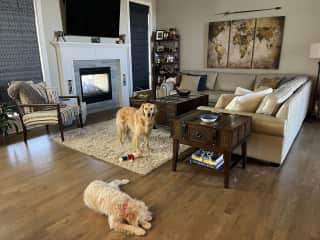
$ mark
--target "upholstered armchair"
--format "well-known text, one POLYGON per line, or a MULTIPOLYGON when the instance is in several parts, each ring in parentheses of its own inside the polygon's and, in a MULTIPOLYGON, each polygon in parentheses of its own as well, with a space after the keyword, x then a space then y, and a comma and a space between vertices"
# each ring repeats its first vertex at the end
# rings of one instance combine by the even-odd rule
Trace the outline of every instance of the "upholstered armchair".
POLYGON ((81 107, 81 104, 79 96, 58 96, 57 92, 49 88, 43 83, 36 84, 32 82, 11 82, 8 89, 8 94, 16 103, 24 135, 24 141, 27 142, 27 131, 28 127, 41 125, 45 125, 48 131, 50 125, 58 125, 62 141, 64 141, 64 125, 78 119, 80 127, 83 127, 81 107), (63 99, 72 99, 72 98, 77 100, 77 104, 64 104, 59 101, 63 99))

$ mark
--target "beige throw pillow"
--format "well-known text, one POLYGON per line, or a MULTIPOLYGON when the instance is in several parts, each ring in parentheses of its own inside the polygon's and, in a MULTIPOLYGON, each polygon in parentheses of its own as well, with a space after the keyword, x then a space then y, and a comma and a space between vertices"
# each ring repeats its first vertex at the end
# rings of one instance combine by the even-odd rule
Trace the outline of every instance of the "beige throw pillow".
POLYGON ((215 108, 223 109, 237 96, 234 94, 221 94, 215 106, 215 108))
POLYGON ((180 84, 179 89, 186 89, 192 91, 197 91, 198 89, 199 81, 201 77, 202 76, 198 76, 184 75, 184 74, 181 76, 181 80, 180 84))
POLYGON ((241 96, 237 96, 227 105, 226 110, 233 111, 254 113, 262 100, 266 95, 270 94, 273 90, 270 88, 262 91, 256 92, 255 92, 241 96))

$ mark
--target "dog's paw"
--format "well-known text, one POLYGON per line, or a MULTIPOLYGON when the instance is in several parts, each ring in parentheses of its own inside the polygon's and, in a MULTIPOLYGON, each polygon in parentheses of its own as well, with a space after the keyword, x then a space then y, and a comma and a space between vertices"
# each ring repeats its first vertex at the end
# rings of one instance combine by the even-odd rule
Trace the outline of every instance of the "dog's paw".
POLYGON ((123 184, 127 184, 131 181, 128 179, 122 179, 121 182, 123 184))
POLYGON ((152 223, 146 222, 142 224, 142 227, 147 230, 151 229, 152 225, 150 224, 152 223))
POLYGON ((135 235, 140 236, 142 236, 146 234, 146 231, 144 229, 140 228, 139 228, 135 230, 135 235))

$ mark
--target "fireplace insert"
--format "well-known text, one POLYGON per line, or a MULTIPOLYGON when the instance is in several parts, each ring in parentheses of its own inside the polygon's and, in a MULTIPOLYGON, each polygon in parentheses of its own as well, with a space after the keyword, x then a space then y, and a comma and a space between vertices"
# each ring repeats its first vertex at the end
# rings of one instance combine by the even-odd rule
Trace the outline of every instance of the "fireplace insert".
POLYGON ((100 67, 98 68, 82 68, 78 71, 80 71, 80 77, 82 100, 89 104, 112 99, 112 95, 111 74, 110 67, 100 67))

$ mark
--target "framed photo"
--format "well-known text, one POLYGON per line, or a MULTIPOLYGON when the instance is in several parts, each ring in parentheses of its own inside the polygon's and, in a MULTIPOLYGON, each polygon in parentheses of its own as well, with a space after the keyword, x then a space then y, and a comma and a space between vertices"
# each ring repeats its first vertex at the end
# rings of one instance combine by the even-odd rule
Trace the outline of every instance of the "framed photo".
POLYGON ((156 40, 163 40, 164 38, 164 31, 163 30, 159 30, 157 31, 156 32, 156 40))

